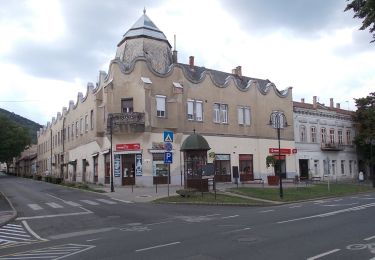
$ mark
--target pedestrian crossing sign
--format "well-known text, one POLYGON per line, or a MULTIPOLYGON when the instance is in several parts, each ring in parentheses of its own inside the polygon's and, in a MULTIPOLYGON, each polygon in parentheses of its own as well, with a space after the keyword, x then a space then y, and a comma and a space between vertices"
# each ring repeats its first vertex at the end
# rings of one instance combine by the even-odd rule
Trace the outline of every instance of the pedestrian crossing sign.
POLYGON ((173 142, 174 133, 171 131, 164 131, 163 136, 164 142, 173 142))

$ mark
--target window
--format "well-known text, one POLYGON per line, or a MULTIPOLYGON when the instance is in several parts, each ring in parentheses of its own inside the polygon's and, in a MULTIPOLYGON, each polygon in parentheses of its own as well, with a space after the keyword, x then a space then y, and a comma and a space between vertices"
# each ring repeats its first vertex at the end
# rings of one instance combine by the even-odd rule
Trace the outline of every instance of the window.
POLYGON ((83 134, 84 129, 83 122, 83 118, 80 118, 80 134, 83 134))
POLYGON ((88 115, 85 115, 85 132, 88 132, 88 115))
POLYGON ((228 106, 229 105, 225 104, 214 103, 213 112, 213 118, 215 123, 228 123, 228 106))
POLYGON ((335 175, 336 171, 336 160, 332 160, 332 166, 331 167, 332 171, 332 175, 335 175))
POLYGON ((121 99, 121 105, 122 113, 129 113, 133 112, 133 98, 124 98, 126 99, 121 99))
POLYGON ((311 141, 312 143, 316 143, 317 142, 317 138, 316 127, 312 126, 314 127, 311 127, 311 141))
POLYGON ((353 171, 353 161, 351 160, 349 160, 349 174, 352 175, 353 171))
POLYGON ((300 128, 300 142, 306 142, 306 127, 303 125, 301 125, 300 128))
POLYGON ((94 128, 94 112, 95 111, 91 110, 90 115, 90 127, 92 131, 94 128))
POLYGON ((241 174, 249 174, 253 175, 253 155, 251 154, 239 154, 239 170, 241 174))
POLYGON ((238 112, 238 123, 241 125, 250 125, 250 108, 248 107, 238 106, 237 110, 238 112))
POLYGON ((321 143, 326 143, 327 139, 326 141, 326 128, 321 128, 321 143))
POLYGON ((67 140, 70 141, 70 126, 68 126, 67 140))
POLYGON ((315 175, 319 175, 319 160, 314 160, 314 171, 315 175))
POLYGON ((341 160, 341 174, 344 175, 345 173, 345 160, 341 160))
POLYGON ((165 117, 166 115, 166 97, 164 96, 157 95, 156 98, 157 113, 157 117, 165 117))
POLYGON ((77 138, 79 133, 78 125, 78 121, 76 121, 76 126, 75 124, 76 130, 75 128, 76 136, 77 138))
POLYGON ((339 129, 338 132, 338 142, 339 144, 343 144, 343 133, 341 129, 339 129))
POLYGON ((347 145, 351 145, 352 143, 351 136, 351 132, 352 131, 348 130, 346 132, 346 137, 347 145))
POLYGON ((203 102, 198 100, 188 100, 187 103, 187 116, 188 120, 204 121, 203 120, 203 102))
POLYGON ((74 123, 72 123, 71 130, 71 135, 73 141, 74 138, 74 123))
POLYGON ((58 133, 57 144, 60 145, 60 137, 61 139, 60 134, 60 130, 58 133))
POLYGON ((334 129, 330 129, 330 143, 333 144, 335 143, 335 130, 334 129))

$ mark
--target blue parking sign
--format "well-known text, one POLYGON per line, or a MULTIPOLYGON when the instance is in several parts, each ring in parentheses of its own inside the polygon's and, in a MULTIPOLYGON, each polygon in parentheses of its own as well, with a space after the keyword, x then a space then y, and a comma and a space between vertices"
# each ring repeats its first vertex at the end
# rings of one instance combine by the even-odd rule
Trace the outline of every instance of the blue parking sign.
POLYGON ((164 162, 165 164, 169 164, 173 163, 173 156, 172 152, 165 152, 164 155, 164 162))

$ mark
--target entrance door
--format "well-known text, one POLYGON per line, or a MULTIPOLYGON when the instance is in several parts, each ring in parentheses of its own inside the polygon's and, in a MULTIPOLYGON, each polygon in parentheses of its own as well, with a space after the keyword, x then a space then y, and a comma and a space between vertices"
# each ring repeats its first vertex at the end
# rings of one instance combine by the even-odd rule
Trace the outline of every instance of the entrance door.
POLYGON ((308 173, 308 159, 299 159, 299 164, 300 178, 304 179, 308 179, 309 178, 308 173))
POLYGON ((124 154, 120 157, 122 157, 122 185, 134 185, 135 183, 135 154, 124 154))

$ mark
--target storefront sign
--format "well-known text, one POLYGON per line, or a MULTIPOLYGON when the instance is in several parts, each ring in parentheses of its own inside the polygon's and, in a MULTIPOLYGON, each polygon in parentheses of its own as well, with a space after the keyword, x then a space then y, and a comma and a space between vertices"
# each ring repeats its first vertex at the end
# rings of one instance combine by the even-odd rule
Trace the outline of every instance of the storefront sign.
MULTIPOLYGON (((281 148, 280 150, 280 154, 291 154, 291 149, 287 148, 281 148)), ((269 153, 272 154, 277 154, 279 153, 279 149, 277 148, 269 148, 269 153)))
POLYGON ((116 151, 121 151, 136 150, 140 150, 140 144, 138 143, 132 143, 128 144, 116 144, 116 151))
POLYGON ((136 167, 135 172, 136 176, 142 176, 142 154, 136 154, 135 160, 137 161, 135 163, 136 167))
POLYGON ((164 142, 152 142, 152 149, 159 150, 164 150, 164 142))
POLYGON ((114 169, 114 177, 121 177, 121 158, 119 154, 114 154, 114 163, 113 161, 114 169))
POLYGON ((216 154, 215 159, 216 160, 225 161, 229 161, 230 159, 230 155, 226 154, 216 154))

